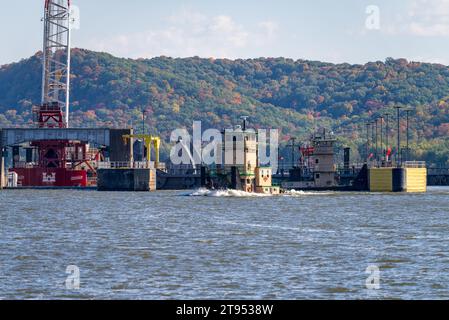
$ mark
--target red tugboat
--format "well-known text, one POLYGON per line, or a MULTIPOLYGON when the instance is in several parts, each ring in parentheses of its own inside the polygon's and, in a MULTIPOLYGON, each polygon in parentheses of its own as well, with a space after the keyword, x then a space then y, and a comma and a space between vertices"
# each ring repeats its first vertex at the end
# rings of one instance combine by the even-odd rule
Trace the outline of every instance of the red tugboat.
MULTIPOLYGON (((70 0, 45 0, 44 25, 43 67, 42 84, 42 98, 41 105, 33 108, 36 126, 41 129, 69 128, 70 60, 70 0)), ((91 157, 87 143, 80 141, 58 140, 57 133, 54 140, 40 141, 30 141, 29 151, 26 157, 34 160, 28 160, 24 163, 16 160, 20 158, 18 151, 14 158, 13 168, 9 170, 18 174, 18 186, 23 187, 86 187, 88 183, 88 172, 95 172, 90 163, 91 157)))

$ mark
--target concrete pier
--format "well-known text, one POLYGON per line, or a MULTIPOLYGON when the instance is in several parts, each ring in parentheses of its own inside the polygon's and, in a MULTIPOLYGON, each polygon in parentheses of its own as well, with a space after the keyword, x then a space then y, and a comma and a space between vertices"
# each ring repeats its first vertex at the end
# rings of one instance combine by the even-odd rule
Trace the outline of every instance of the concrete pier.
POLYGON ((99 191, 129 191, 133 192, 138 191, 147 192, 156 190, 156 169, 99 169, 97 173, 98 175, 97 187, 99 191))

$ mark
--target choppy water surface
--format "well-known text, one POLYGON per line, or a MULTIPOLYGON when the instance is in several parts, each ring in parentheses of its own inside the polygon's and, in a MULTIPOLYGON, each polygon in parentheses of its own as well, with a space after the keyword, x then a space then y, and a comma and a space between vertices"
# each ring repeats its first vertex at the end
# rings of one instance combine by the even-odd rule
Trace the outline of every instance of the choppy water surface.
POLYGON ((241 193, 195 191, 189 196, 184 192, 130 193, 104 193, 84 191, 0 191, 0 299, 225 299, 325 299, 370 299, 389 298, 412 299, 449 299, 449 188, 435 188, 424 194, 403 194, 297 193, 275 197, 246 197, 241 193), (366 268, 373 264, 380 268, 380 290, 366 290, 366 268), (80 267, 80 290, 68 290, 65 285, 67 265, 80 267))

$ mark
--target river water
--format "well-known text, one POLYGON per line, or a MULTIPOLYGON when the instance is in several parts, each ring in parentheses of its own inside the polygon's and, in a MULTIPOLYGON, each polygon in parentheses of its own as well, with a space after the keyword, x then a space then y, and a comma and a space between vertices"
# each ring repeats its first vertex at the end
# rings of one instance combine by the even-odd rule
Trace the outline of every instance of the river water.
POLYGON ((218 192, 192 191, 144 193, 103 193, 91 191, 0 191, 0 299, 449 299, 449 188, 431 188, 427 194, 306 193, 292 193, 288 195, 271 197, 250 197, 237 192, 218 192), (366 279, 375 274, 379 287, 366 286, 366 279), (378 269, 380 273, 366 273, 368 267, 378 269), (75 284, 79 270, 79 290, 75 284))

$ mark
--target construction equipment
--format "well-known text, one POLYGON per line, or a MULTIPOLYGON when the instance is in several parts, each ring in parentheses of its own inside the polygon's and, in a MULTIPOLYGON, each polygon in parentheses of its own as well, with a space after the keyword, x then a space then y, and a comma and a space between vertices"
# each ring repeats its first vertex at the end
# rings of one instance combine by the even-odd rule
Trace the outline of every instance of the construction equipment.
MULTIPOLYGON (((41 105, 33 107, 34 119, 38 128, 45 129, 65 129, 69 127, 70 57, 70 26, 71 22, 70 11, 70 0, 45 0, 44 15, 44 32, 43 55, 42 90, 41 105)), ((18 173, 19 179, 18 185, 34 187, 47 186, 68 187, 85 187, 87 183, 88 170, 92 170, 87 156, 88 148, 87 142, 61 139, 59 134, 48 140, 33 140, 25 149, 29 149, 26 163, 15 162, 14 167, 10 171, 18 173), (80 169, 82 163, 86 164, 87 170, 80 169)), ((18 151, 16 157, 20 159, 19 146, 15 146, 18 151)))
POLYGON ((158 169, 160 161, 160 147, 161 141, 159 137, 152 136, 152 135, 139 134, 136 134, 132 135, 124 135, 123 138, 126 144, 130 140, 135 139, 139 139, 143 141, 146 148, 146 159, 148 167, 149 168, 150 167, 152 146, 153 144, 155 151, 155 156, 156 158, 154 164, 155 169, 158 169))
POLYGON ((70 13, 70 0, 46 0, 44 14, 44 33, 43 56, 42 89, 42 94, 41 105, 34 110, 37 114, 39 127, 69 127, 70 79, 70 36, 71 32, 70 27, 71 22, 70 13))

